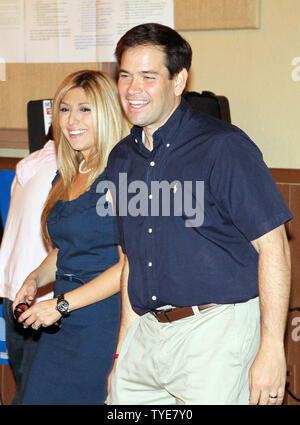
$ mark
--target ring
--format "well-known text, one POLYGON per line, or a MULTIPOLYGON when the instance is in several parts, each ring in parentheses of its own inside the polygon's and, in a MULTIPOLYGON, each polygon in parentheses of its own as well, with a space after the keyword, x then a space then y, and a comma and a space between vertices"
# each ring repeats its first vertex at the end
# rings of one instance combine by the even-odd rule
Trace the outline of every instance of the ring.
POLYGON ((273 399, 277 399, 278 397, 276 394, 275 396, 269 395, 269 398, 273 399))
POLYGON ((32 325, 32 328, 37 331, 40 327, 41 326, 36 325, 32 325))

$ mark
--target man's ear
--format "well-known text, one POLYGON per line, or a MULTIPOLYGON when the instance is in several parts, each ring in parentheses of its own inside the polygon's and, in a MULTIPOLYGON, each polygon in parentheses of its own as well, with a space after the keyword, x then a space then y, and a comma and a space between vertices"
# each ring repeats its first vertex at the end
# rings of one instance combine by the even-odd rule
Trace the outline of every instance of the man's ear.
POLYGON ((175 96, 181 96, 186 86, 188 78, 188 73, 186 69, 184 67, 179 73, 174 76, 174 92, 175 96))

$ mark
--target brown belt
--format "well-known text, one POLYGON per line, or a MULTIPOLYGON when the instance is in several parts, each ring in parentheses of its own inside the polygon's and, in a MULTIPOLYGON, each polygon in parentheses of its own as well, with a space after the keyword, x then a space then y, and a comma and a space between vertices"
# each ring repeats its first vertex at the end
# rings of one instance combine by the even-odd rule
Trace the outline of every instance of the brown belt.
MULTIPOLYGON (((151 314, 155 316, 158 321, 164 323, 172 322, 178 320, 189 317, 195 314, 192 307, 176 307, 178 308, 173 308, 166 310, 154 310, 150 311, 151 314)), ((214 305, 214 304, 210 303, 212 304, 208 304, 197 306, 197 307, 200 311, 204 310, 214 305)))

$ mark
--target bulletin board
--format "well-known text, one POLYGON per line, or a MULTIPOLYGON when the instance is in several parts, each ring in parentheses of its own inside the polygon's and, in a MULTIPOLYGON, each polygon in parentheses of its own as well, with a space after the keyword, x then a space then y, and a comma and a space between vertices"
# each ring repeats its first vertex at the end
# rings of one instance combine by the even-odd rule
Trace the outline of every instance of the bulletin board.
POLYGON ((178 31, 193 30, 207 30, 230 29, 258 29, 260 26, 260 0, 174 0, 174 11, 175 27, 178 31))

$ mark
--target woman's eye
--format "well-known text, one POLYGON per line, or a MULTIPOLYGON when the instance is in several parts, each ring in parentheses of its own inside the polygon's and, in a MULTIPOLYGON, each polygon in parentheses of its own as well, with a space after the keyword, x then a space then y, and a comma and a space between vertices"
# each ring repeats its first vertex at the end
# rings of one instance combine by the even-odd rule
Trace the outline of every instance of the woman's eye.
POLYGON ((66 112, 70 110, 66 107, 60 107, 59 111, 60 109, 60 112, 66 112))
POLYGON ((82 112, 89 112, 92 110, 90 108, 86 107, 81 107, 80 110, 82 112))

